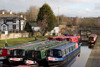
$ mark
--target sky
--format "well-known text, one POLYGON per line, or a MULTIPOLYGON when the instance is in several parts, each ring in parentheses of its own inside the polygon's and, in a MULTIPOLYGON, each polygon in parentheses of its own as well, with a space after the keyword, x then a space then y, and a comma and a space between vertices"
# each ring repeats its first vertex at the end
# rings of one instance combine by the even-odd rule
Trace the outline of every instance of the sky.
POLYGON ((64 15, 70 17, 77 17, 75 16, 80 17, 99 17, 100 15, 100 0, 0 0, 0 10, 5 9, 9 11, 12 10, 14 12, 26 12, 29 8, 31 6, 35 6, 40 8, 45 3, 49 4, 53 11, 56 16, 59 15, 64 15))

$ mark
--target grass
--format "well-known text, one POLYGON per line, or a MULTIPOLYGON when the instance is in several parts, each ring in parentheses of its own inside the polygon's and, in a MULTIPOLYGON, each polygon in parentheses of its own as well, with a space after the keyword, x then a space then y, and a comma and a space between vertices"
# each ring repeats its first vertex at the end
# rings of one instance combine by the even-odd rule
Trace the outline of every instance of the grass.
MULTIPOLYGON (((35 37, 25 38, 27 37, 23 38, 19 38, 9 39, 7 40, 8 44, 8 46, 13 46, 26 43, 31 42, 35 40, 35 37)), ((44 39, 52 36, 38 36, 37 39, 39 40, 44 39)), ((5 40, 0 40, 0 48, 5 46, 5 40)))

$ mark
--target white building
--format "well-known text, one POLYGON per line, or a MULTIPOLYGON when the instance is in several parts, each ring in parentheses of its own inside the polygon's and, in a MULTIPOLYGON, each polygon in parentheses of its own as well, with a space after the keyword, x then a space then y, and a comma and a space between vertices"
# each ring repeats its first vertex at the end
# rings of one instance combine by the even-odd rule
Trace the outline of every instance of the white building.
POLYGON ((47 32, 47 34, 49 34, 58 35, 60 30, 59 29, 59 25, 57 23, 52 31, 51 29, 51 32, 47 32))
POLYGON ((32 27, 33 31, 38 32, 40 31, 40 27, 36 24, 38 23, 33 22, 35 23, 30 23, 30 24, 32 27))
POLYGON ((3 14, 0 14, 0 31, 4 32, 4 31, 8 30, 7 31, 17 30, 15 31, 22 31, 24 29, 25 23, 25 19, 22 17, 18 16, 14 14, 13 15, 11 11, 9 14, 5 14, 3 11, 3 14))

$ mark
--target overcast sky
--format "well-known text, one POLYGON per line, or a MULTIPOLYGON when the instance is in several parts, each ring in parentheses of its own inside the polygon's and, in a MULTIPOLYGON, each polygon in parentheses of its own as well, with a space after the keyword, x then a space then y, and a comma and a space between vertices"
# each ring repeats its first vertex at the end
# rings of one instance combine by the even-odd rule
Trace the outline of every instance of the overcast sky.
POLYGON ((58 7, 59 9, 59 14, 61 15, 62 14, 66 16, 73 17, 77 17, 75 16, 82 17, 96 17, 100 16, 100 0, 0 0, 0 10, 5 9, 9 11, 11 10, 15 12, 22 12, 28 10, 29 7, 32 6, 36 6, 40 8, 40 7, 45 3, 49 4, 53 11, 55 15, 58 15, 58 7))

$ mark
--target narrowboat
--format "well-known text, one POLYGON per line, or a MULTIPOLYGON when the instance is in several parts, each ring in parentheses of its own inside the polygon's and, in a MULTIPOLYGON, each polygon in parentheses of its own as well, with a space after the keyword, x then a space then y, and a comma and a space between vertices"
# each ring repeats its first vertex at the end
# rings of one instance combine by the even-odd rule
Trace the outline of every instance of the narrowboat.
POLYGON ((95 34, 91 34, 88 39, 89 48, 90 47, 94 47, 95 43, 97 39, 97 35, 95 34))
POLYGON ((0 48, 0 60, 6 60, 10 55, 10 50, 5 48, 0 48))
POLYGON ((55 37, 49 37, 48 40, 56 40, 60 41, 64 40, 69 41, 70 40, 72 42, 79 42, 81 38, 79 37, 81 36, 57 36, 55 37))
POLYGON ((81 45, 76 42, 71 42, 73 43, 70 43, 56 47, 47 51, 48 54, 47 57, 48 55, 47 59, 50 66, 59 65, 60 64, 69 62, 70 60, 78 54, 80 55, 80 49, 81 45))

